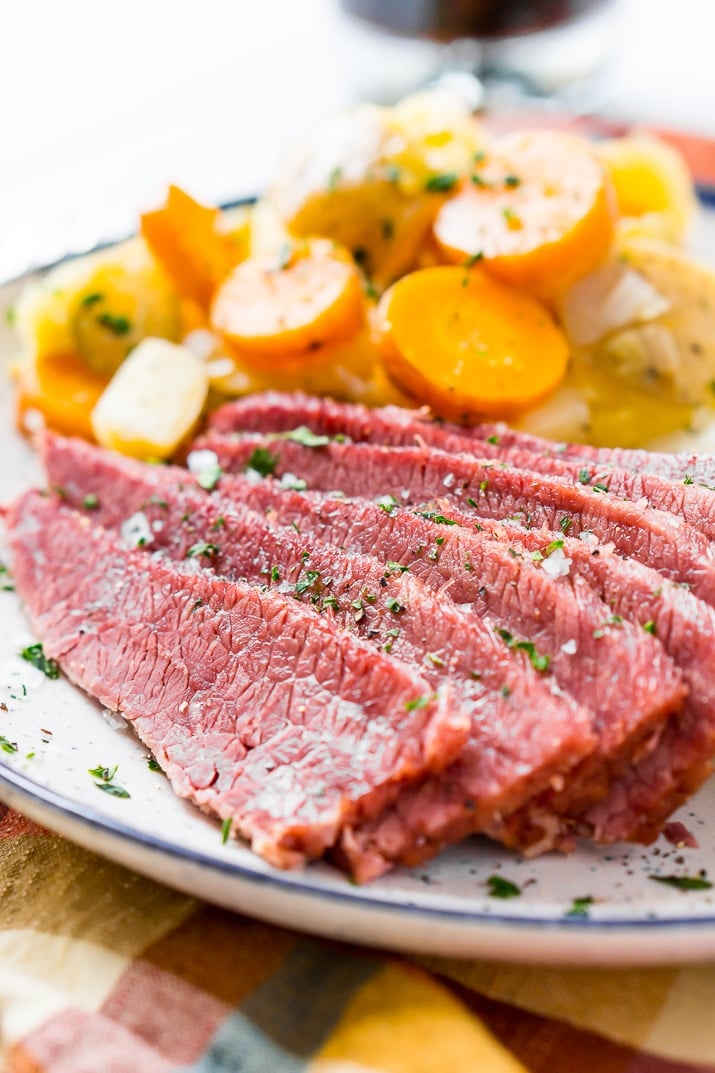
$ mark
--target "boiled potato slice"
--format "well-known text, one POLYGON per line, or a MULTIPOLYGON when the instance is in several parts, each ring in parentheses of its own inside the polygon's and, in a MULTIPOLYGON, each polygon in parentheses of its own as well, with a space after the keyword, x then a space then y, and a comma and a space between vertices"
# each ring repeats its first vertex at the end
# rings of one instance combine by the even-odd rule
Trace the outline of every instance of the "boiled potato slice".
POLYGON ((168 458, 193 430, 202 412, 208 392, 208 376, 205 364, 187 349, 162 339, 150 338, 139 344, 114 376, 92 412, 92 426, 96 439, 102 446, 139 458, 168 458))
POLYGON ((677 402, 693 405, 712 401, 715 376, 715 273, 707 267, 693 261, 672 246, 652 240, 634 238, 620 241, 619 253, 624 262, 646 279, 670 305, 664 313, 647 324, 630 328, 611 337, 608 344, 611 355, 622 361, 624 352, 628 353, 629 372, 636 370, 649 387, 670 396, 677 402))
POLYGON ((626 137, 606 141, 598 144, 597 152, 612 174, 620 215, 624 217, 638 217, 655 214, 659 217, 658 223, 668 240, 676 243, 682 240, 692 219, 696 204, 692 178, 681 154, 671 145, 647 133, 635 133, 626 137))
POLYGON ((136 344, 147 335, 176 339, 180 329, 179 302, 165 274, 153 259, 143 241, 138 239, 61 265, 27 288, 20 298, 16 308, 16 323, 25 354, 33 361, 51 360, 58 356, 76 355, 94 372, 110 377, 136 344))

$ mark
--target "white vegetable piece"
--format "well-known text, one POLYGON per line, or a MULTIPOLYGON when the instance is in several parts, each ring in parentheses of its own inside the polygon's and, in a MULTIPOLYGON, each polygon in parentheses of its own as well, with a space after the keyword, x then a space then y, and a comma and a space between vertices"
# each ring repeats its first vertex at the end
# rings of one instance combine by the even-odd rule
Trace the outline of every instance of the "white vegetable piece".
POLYGON ((132 352, 114 376, 100 398, 92 413, 92 426, 98 442, 105 447, 139 458, 168 458, 192 431, 201 415, 209 387, 205 364, 186 348, 159 338, 150 338, 142 341, 132 352))

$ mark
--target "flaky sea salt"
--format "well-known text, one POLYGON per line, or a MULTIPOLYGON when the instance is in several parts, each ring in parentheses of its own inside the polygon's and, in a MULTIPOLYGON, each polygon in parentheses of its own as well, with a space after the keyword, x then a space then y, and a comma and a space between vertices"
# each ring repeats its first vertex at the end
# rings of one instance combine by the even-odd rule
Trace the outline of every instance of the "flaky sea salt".
POLYGON ((213 450, 207 449, 191 451, 187 457, 187 466, 189 470, 194 476, 198 476, 208 470, 219 466, 219 460, 218 456, 213 450))
POLYGON ((132 547, 144 547, 153 542, 153 534, 146 515, 142 512, 137 512, 122 523, 121 528, 121 535, 123 540, 132 547))
POLYGON ((583 542, 590 545, 595 545, 599 543, 597 536, 593 532, 587 531, 582 531, 579 535, 579 539, 583 542))
POLYGON ((558 547, 542 561, 541 566, 544 572, 549 576, 553 578, 558 578, 566 576, 570 573, 570 569, 572 561, 564 552, 562 547, 558 547))
POLYGON ((577 645, 576 640, 572 638, 563 644, 561 646, 561 651, 568 655, 572 655, 576 653, 577 649, 577 645))

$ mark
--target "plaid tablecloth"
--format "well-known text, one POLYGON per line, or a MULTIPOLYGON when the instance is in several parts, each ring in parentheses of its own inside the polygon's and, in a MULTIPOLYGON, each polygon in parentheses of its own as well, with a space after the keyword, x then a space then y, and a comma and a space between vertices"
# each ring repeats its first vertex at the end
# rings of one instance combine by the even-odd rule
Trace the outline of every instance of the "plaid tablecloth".
POLYGON ((16 1073, 303 1073, 686 1073, 698 1070, 715 1073, 715 966, 641 971, 562 970, 433 959, 418 962, 318 940, 204 905, 97 857, 45 831, 0 805, 0 1005, 3 1069, 16 1073))

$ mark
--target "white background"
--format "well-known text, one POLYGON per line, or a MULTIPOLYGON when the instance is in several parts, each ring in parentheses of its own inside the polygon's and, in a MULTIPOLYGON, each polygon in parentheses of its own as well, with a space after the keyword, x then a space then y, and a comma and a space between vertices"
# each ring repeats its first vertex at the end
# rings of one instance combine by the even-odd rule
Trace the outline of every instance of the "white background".
MULTIPOLYGON (((138 211, 158 201, 167 182, 176 181, 206 200, 225 200, 259 189, 279 160, 284 145, 319 116, 372 91, 397 91, 423 78, 435 61, 427 46, 374 39, 340 15, 335 0, 31 0, 0 0, 0 94, 3 135, 0 145, 0 278, 17 273, 32 261, 46 260, 130 229, 138 211)), ((623 0, 620 17, 609 30, 612 58, 602 84, 602 110, 607 114, 715 134, 715 0, 623 0)))

